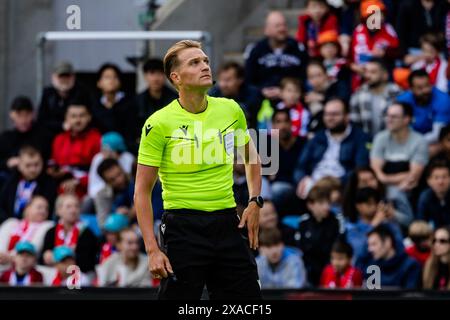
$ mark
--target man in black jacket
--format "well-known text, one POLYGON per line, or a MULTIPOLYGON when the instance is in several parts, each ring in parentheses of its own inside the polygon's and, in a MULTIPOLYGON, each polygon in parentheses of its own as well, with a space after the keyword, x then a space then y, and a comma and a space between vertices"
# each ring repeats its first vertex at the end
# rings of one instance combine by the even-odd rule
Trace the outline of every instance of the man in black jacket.
MULTIPOLYGON (((24 96, 18 96, 12 102, 9 115, 13 125, 13 128, 3 131, 0 135, 0 176, 6 179, 9 175, 17 166, 19 161, 18 152, 21 147, 25 145, 31 145, 40 150, 45 160, 49 157, 51 144, 49 143, 50 133, 33 121, 33 105, 29 98, 24 96)), ((4 182, 3 179, 0 184, 4 182)))
POLYGON ((270 100, 275 100, 279 99, 280 90, 279 85, 281 79, 285 77, 304 78, 307 56, 306 52, 300 49, 298 44, 295 39, 289 37, 285 16, 277 10, 269 13, 266 19, 265 32, 266 37, 256 43, 249 53, 246 62, 246 78, 249 83, 260 88, 264 97, 270 100))
POLYGON ((76 83, 76 76, 72 65, 69 62, 63 61, 54 66, 51 80, 53 84, 43 90, 39 108, 38 119, 39 124, 47 128, 55 135, 65 129, 64 126, 65 113, 68 105, 72 100, 83 100, 83 102, 88 103, 90 99, 90 97, 86 90, 76 83))
POLYGON ((33 195, 41 195, 46 198, 50 206, 50 212, 52 212, 53 203, 56 197, 56 185, 55 181, 45 174, 43 160, 40 152, 32 146, 23 146, 19 152, 17 170, 13 172, 3 187, 0 193, 0 223, 11 217, 15 217, 21 220, 23 210, 33 195))

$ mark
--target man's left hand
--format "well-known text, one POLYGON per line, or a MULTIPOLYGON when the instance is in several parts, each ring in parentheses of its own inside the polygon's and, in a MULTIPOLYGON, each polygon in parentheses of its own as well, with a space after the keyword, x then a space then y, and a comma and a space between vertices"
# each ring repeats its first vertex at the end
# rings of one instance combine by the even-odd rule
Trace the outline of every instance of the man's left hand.
POLYGON ((242 228, 246 225, 248 230, 249 244, 251 249, 256 250, 259 245, 258 241, 259 231, 259 213, 260 209, 255 202, 250 202, 246 209, 244 211, 240 223, 238 227, 242 228))

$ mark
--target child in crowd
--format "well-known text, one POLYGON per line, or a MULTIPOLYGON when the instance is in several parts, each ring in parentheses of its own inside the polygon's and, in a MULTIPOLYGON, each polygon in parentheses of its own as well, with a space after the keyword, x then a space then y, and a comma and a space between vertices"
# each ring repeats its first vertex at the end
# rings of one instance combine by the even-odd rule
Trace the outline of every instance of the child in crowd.
POLYGON ((13 267, 5 272, 0 276, 0 283, 7 284, 11 286, 26 286, 41 285, 43 282, 43 278, 42 274, 35 269, 36 264, 37 260, 37 254, 33 244, 27 241, 24 241, 16 243, 15 248, 14 247, 16 254, 13 259, 14 261, 13 267))
POLYGON ((333 289, 338 288, 343 288, 348 289, 362 287, 362 273, 352 265, 353 251, 352 247, 348 243, 338 240, 333 245, 331 253, 331 263, 325 267, 322 273, 320 284, 321 287, 333 289))
POLYGON ((280 84, 281 93, 280 91, 281 102, 278 103, 276 107, 278 109, 289 109, 292 126, 292 134, 296 136, 307 137, 307 130, 310 118, 310 113, 302 103, 301 101, 302 91, 301 84, 299 80, 295 78, 283 78, 280 84))
POLYGON ((416 220, 409 225, 408 239, 405 239, 406 244, 405 246, 405 250, 408 255, 413 258, 423 267, 426 261, 430 255, 431 251, 433 230, 429 224, 422 220, 416 220))
POLYGON ((117 245, 119 238, 120 232, 124 229, 128 227, 129 221, 127 216, 119 213, 110 214, 103 225, 105 241, 101 247, 99 263, 101 264, 105 262, 113 253, 117 252, 117 245))

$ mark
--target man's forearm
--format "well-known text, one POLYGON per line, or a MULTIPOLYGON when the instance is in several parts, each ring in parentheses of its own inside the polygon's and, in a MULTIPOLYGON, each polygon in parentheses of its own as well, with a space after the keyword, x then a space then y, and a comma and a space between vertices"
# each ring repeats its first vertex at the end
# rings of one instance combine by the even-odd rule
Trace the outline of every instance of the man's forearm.
POLYGON ((147 252, 151 252, 159 249, 159 247, 155 237, 154 230, 153 215, 153 211, 149 195, 151 192, 142 191, 136 190, 135 198, 135 202, 136 214, 139 226, 140 227, 145 246, 147 252))
POLYGON ((255 164, 247 164, 245 165, 247 184, 250 198, 255 196, 260 195, 261 191, 261 183, 262 185, 261 178, 261 165, 262 164, 259 163, 255 164))

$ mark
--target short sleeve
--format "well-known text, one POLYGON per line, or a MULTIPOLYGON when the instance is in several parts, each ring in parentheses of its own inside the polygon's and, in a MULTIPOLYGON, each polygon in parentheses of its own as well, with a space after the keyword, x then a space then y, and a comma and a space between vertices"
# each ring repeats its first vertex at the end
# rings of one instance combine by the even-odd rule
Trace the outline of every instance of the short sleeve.
POLYGON ((375 136, 373 144, 370 153, 370 159, 378 159, 382 160, 385 158, 384 155, 384 150, 383 150, 386 145, 386 141, 385 137, 384 132, 381 132, 375 136))
POLYGON ((235 106, 237 110, 237 123, 235 127, 234 142, 236 147, 240 147, 246 145, 250 140, 250 135, 248 131, 245 115, 241 107, 236 103, 235 102, 235 106))
POLYGON ((141 137, 138 154, 138 163, 144 165, 151 166, 160 167, 163 154, 165 146, 165 139, 163 131, 159 122, 155 119, 151 118, 147 120, 142 129, 141 137))
POLYGON ((421 136, 419 140, 418 138, 417 141, 416 145, 417 147, 411 160, 412 163, 414 163, 425 166, 428 162, 428 145, 426 141, 421 136))

